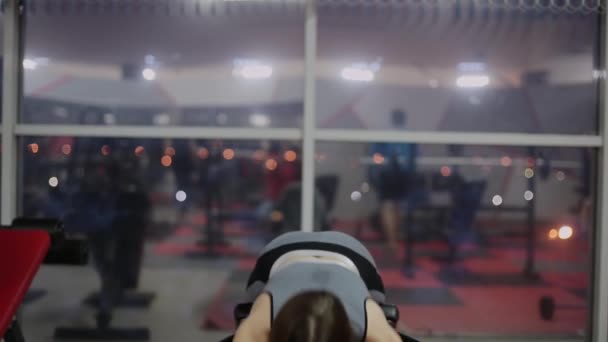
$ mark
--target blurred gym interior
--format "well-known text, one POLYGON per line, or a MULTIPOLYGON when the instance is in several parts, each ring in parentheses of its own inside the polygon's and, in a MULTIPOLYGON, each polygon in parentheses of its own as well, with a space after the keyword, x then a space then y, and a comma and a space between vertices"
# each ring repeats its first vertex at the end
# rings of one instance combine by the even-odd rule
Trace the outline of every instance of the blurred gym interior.
POLYGON ((37 227, 79 238, 89 255, 83 262, 49 262, 40 266, 17 312, 25 341, 85 340, 219 341, 235 331, 233 308, 243 300, 246 282, 262 247, 274 237, 293 230, 347 232, 362 241, 375 258, 389 298, 400 310, 398 329, 423 341, 535 341, 605 341, 608 335, 608 233, 605 128, 606 2, 593 0, 4 0, 0 23, 3 68, 2 81, 1 215, 3 228, 37 227))

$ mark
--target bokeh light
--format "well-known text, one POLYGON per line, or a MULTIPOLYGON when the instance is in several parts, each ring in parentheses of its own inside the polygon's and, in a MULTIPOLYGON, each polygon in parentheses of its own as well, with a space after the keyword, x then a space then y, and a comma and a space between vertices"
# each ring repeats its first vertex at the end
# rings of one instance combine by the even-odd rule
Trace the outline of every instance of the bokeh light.
POLYGON ((524 176, 529 179, 533 177, 534 177, 534 170, 531 168, 526 168, 524 172, 524 176))
POLYGON ((362 196, 361 192, 357 191, 353 191, 350 196, 351 200, 355 202, 357 202, 361 200, 362 196))
POLYGON ((137 156, 141 156, 143 154, 145 150, 143 146, 137 146, 134 151, 134 154, 137 156))
POLYGON ((161 158, 161 164, 166 167, 167 167, 171 166, 172 162, 172 157, 168 155, 166 155, 161 158))
POLYGON ((177 201, 182 202, 183 202, 187 199, 187 195, 185 191, 181 190, 177 191, 175 196, 177 201))
POLYGON ((289 162, 293 162, 296 160, 297 156, 296 152, 291 150, 289 150, 284 153, 284 159, 289 162))
POLYGON ((57 187, 59 182, 57 177, 53 177, 55 176, 51 177, 50 177, 48 182, 49 186, 53 187, 57 187))
POLYGON ((384 162, 384 158, 382 154, 378 153, 374 153, 373 158, 373 162, 376 164, 383 164, 384 162))
POLYGON ((279 222, 283 221, 284 217, 283 213, 281 211, 275 210, 271 212, 270 217, 271 221, 274 222, 279 222))
POLYGON ((503 156, 500 161, 501 165, 505 167, 508 167, 512 165, 512 159, 508 156, 503 156))
POLYGON ((276 160, 271 158, 272 159, 268 159, 265 163, 265 166, 267 170, 272 171, 276 170, 278 164, 276 160))
POLYGON ((572 227, 567 225, 563 225, 565 226, 560 227, 558 233, 559 238, 563 240, 570 239, 573 235, 574 232, 572 227))
POLYGON ((223 151, 223 156, 225 160, 231 160, 235 157, 235 153, 233 149, 228 148, 223 151))
POLYGON ((101 149, 101 154, 104 156, 108 156, 110 153, 110 147, 107 145, 103 145, 101 149))
POLYGON ((72 146, 69 144, 64 144, 61 149, 62 153, 66 155, 69 155, 72 151, 72 146))
POLYGON ((39 145, 37 143, 33 143, 28 145, 28 149, 31 153, 36 154, 39 152, 39 145))
POLYGON ((492 202, 494 206, 500 206, 503 202, 503 198, 499 195, 494 195, 492 199, 492 202))
POLYGON ((443 177, 448 177, 450 176, 452 172, 451 168, 447 166, 443 166, 442 168, 441 166, 440 172, 443 177))
POLYGON ((558 236, 558 230, 556 229, 551 229, 549 232, 549 239, 556 239, 558 236))

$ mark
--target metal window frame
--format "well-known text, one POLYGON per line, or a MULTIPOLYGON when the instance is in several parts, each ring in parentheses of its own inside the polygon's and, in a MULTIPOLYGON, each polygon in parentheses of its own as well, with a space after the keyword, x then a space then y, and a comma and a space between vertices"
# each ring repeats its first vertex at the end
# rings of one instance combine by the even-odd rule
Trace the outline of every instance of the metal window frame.
POLYGON ((64 136, 87 137, 134 138, 186 138, 195 139, 199 138, 214 139, 218 138, 234 140, 302 140, 302 130, 295 128, 258 128, 221 127, 161 126, 124 126, 90 125, 17 124, 14 129, 15 134, 19 136, 64 136))
POLYGON ((608 146, 606 142, 608 135, 608 86, 606 76, 606 69, 608 65, 608 13, 605 9, 602 13, 601 37, 600 41, 601 47, 600 51, 601 55, 600 63, 603 70, 600 85, 600 111, 599 115, 600 133, 603 138, 603 143, 599 150, 597 171, 598 187, 596 203, 596 223, 595 228, 593 274, 593 294, 590 301, 590 340, 595 342, 608 341, 608 179, 607 175, 608 169, 608 146))
MULTIPOLYGON (((316 128, 316 76, 318 15, 315 0, 306 0, 305 34, 305 83, 303 128, 299 129, 283 128, 272 129, 189 127, 111 126, 99 126, 23 124, 17 122, 21 99, 21 68, 23 27, 20 12, 22 0, 2 0, 4 11, 4 43, 2 123, 0 128, 2 145, 0 184, 2 188, 1 203, 1 224, 10 224, 17 213, 18 153, 18 138, 22 136, 136 137, 144 138, 216 138, 240 140, 301 140, 303 147, 303 164, 301 229, 307 231, 313 230, 314 203, 315 147, 316 142, 395 142, 429 144, 493 145, 524 146, 585 147, 599 148, 597 211, 594 268, 594 295, 589 308, 591 328, 587 339, 598 341, 608 341, 608 178, 603 176, 608 170, 608 149, 604 140, 608 132, 608 87, 604 78, 601 87, 600 134, 594 135, 440 132, 402 132, 382 130, 345 130, 316 128)), ((607 26, 602 25, 602 65, 605 69, 608 53, 608 41, 607 26)), ((608 22, 608 14, 604 10, 604 22, 608 22)))
POLYGON ((488 133, 466 132, 436 132, 414 131, 376 130, 358 130, 351 129, 347 130, 335 129, 317 129, 315 133, 315 139, 319 141, 342 142, 387 142, 406 143, 439 144, 480 145, 509 146, 541 146, 548 147, 552 146, 563 147, 602 147, 602 137, 598 135, 539 134, 511 133, 488 133))
POLYGON ((306 5, 305 32, 305 98, 304 105, 302 163, 302 180, 301 203, 301 224, 300 229, 304 231, 313 231, 320 228, 313 226, 314 218, 315 159, 314 161, 315 149, 316 120, 316 70, 317 48, 317 19, 316 0, 307 0, 306 5))
POLYGON ((21 15, 22 3, 18 0, 3 0, 2 5, 4 16, 3 77, 2 129, 1 134, 2 147, 0 184, 2 191, 0 196, 2 212, 0 214, 1 224, 6 225, 11 223, 17 212, 17 137, 14 132, 20 106, 21 70, 21 57, 22 51, 20 39, 22 34, 21 15))

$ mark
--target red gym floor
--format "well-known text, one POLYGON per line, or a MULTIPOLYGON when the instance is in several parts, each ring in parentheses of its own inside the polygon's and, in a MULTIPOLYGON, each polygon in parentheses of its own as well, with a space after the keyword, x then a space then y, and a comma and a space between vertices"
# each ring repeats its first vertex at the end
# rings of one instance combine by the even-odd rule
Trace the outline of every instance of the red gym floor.
MULTIPOLYGON (((376 259, 387 290, 388 301, 399 306, 401 314, 401 324, 407 332, 419 335, 441 335, 446 334, 469 335, 558 335, 569 336, 581 334, 585 330, 587 322, 586 295, 589 275, 587 258, 589 254, 582 243, 571 242, 568 246, 561 241, 539 243, 536 255, 536 265, 540 276, 537 280, 523 277, 522 270, 525 259, 525 251, 521 239, 502 239, 497 247, 489 247, 471 254, 462 261, 448 266, 436 257, 445 252, 445 247, 436 242, 417 244, 415 248, 415 260, 416 270, 412 279, 403 274, 400 260, 402 256, 391 255, 371 232, 364 232, 362 239, 376 259), (581 306, 573 309, 557 309, 553 321, 542 321, 539 312, 539 298, 547 295, 553 296, 558 304, 581 306)), ((255 261, 256 252, 263 246, 261 242, 255 242, 255 233, 236 223, 226 223, 224 229, 231 245, 217 248, 218 256, 235 260, 235 266, 230 276, 201 320, 201 329, 233 330, 232 309, 242 298, 247 279, 255 261)), ((196 245, 200 233, 192 227, 184 226, 167 239, 156 244, 153 253, 160 255, 181 256, 191 258, 205 253, 207 248, 196 245)))

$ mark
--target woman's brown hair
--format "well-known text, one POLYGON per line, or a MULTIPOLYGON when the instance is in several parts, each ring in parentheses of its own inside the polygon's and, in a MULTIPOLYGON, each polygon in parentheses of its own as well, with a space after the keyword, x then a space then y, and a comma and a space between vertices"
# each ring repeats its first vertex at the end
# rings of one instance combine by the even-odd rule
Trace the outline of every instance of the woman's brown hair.
POLYGON ((293 297, 285 304, 276 317, 272 325, 270 336, 270 342, 329 342, 342 341, 346 342, 355 341, 355 337, 351 327, 350 322, 345 309, 341 302, 333 295, 329 293, 321 291, 311 291, 302 293, 293 297))

